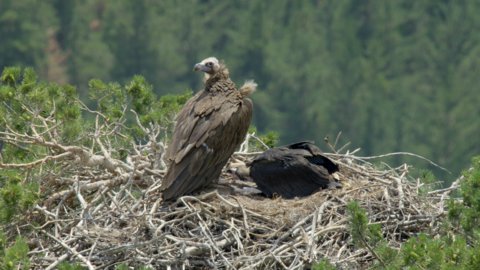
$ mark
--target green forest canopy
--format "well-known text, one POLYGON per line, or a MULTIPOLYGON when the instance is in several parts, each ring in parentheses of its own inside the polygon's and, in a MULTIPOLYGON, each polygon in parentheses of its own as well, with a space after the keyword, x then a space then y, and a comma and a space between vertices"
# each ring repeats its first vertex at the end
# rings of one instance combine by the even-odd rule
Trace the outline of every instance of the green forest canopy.
MULTIPOLYGON (((194 63, 208 56, 214 55, 225 60, 235 81, 239 83, 246 79, 255 79, 259 84, 259 91, 253 97, 256 106, 254 123, 260 131, 274 130, 279 132, 283 143, 312 138, 320 145, 326 135, 333 139, 341 130, 343 142, 352 141, 351 148, 362 147, 362 155, 373 155, 399 151, 408 151, 430 158, 454 173, 444 178, 455 178, 468 164, 471 156, 480 153, 480 120, 480 78, 478 74, 480 62, 480 2, 467 0, 369 1, 348 0, 342 1, 199 1, 115 1, 97 0, 75 1, 53 0, 1 0, 0 5, 0 68, 16 65, 34 67, 43 79, 76 85, 85 97, 89 79, 95 78, 125 82, 135 74, 140 74, 153 84, 157 94, 182 93, 188 88, 198 89, 201 83, 200 76, 191 72, 194 63)), ((405 161, 405 157, 397 156, 393 162, 405 161)), ((426 167, 427 163, 416 166, 426 167)))

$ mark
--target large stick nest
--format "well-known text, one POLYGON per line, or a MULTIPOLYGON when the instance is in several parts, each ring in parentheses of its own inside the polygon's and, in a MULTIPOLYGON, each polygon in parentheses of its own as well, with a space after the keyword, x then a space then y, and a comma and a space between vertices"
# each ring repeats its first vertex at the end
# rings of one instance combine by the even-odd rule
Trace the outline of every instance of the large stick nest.
MULTIPOLYGON (((197 195, 181 197, 174 203, 162 203, 158 190, 164 171, 153 169, 159 155, 146 155, 139 151, 128 158, 130 166, 120 166, 116 169, 85 165, 73 154, 69 158, 55 161, 64 164, 62 174, 49 173, 43 176, 42 193, 47 195, 26 215, 18 218, 4 229, 12 234, 21 234, 29 238, 31 266, 37 269, 54 269, 61 261, 75 261, 91 269, 112 269, 120 263, 133 267, 148 266, 154 269, 201 268, 210 269, 302 269, 324 258, 342 269, 366 268, 373 263, 375 257, 367 250, 354 247, 349 231, 349 217, 346 211, 346 204, 355 199, 367 211, 370 224, 380 224, 389 247, 398 248, 406 239, 423 231, 436 232, 439 219, 444 213, 444 205, 450 189, 426 192, 420 183, 408 176, 409 166, 405 165, 396 168, 378 169, 367 161, 352 154, 328 154, 340 167, 340 176, 343 188, 335 190, 322 190, 308 197, 290 200, 278 198, 270 199, 256 195, 245 195, 237 191, 250 184, 235 179, 231 174, 224 172, 218 185, 197 195)), ((234 154, 237 159, 248 159, 254 156, 246 151, 234 154)))

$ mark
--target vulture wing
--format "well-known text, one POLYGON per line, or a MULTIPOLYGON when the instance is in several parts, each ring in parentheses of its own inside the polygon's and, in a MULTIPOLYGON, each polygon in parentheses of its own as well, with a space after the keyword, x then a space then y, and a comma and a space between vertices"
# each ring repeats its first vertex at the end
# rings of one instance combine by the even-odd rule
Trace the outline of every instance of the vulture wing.
POLYGON ((268 150, 253 160, 250 166, 250 176, 256 183, 258 187, 266 196, 270 197, 277 194, 285 198, 290 198, 307 196, 319 190, 334 186, 336 185, 328 168, 334 170, 338 170, 338 166, 326 157, 317 153, 321 152, 314 144, 302 142, 302 143, 294 144, 283 147, 275 148, 268 150))
POLYGON ((339 169, 337 164, 336 164, 330 159, 323 155, 323 152, 312 142, 307 141, 303 142, 300 142, 296 143, 286 146, 287 148, 292 149, 303 149, 308 151, 310 153, 305 155, 305 159, 306 158, 313 164, 315 164, 326 168, 327 169, 329 174, 331 174, 338 171, 339 169))

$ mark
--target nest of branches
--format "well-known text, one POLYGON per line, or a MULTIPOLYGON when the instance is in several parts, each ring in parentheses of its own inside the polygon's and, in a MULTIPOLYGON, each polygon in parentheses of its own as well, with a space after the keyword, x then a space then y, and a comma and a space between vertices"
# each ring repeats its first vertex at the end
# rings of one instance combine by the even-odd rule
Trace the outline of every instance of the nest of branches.
MULTIPOLYGON (((455 186, 441 190, 426 192, 420 183, 408 177, 409 166, 380 169, 368 162, 368 158, 357 157, 354 152, 326 154, 339 164, 343 188, 335 190, 322 190, 308 197, 289 200, 278 198, 270 199, 256 195, 246 195, 237 191, 254 184, 239 181, 225 170, 218 185, 197 195, 185 196, 172 203, 161 202, 159 191, 165 169, 162 157, 164 145, 155 141, 159 133, 150 136, 150 141, 142 145, 135 145, 126 160, 113 159, 111 154, 112 148, 100 138, 95 138, 99 151, 82 147, 61 145, 39 134, 27 135, 8 130, 0 135, 8 143, 37 144, 50 149, 43 157, 27 164, 0 164, 2 168, 30 169, 48 163, 55 163, 54 169, 39 171, 42 197, 36 205, 3 229, 10 235, 21 235, 29 239, 31 267, 37 269, 54 269, 62 262, 76 262, 90 269, 114 269, 116 265, 123 264, 133 267, 146 266, 155 269, 199 268, 212 269, 304 269, 324 258, 341 269, 365 268, 378 258, 368 247, 358 248, 352 244, 347 204, 354 199, 366 210, 371 224, 380 224, 389 247, 398 248, 406 239, 423 231, 436 232, 439 219, 444 213, 444 206, 449 193, 455 186)), ((248 141, 234 157, 245 161, 256 155, 247 150, 248 141)))
MULTIPOLYGON (((114 84, 108 85, 97 82, 99 93, 107 96, 99 99, 101 111, 94 111, 68 94, 72 89, 40 86, 33 89, 26 78, 20 90, 14 92, 15 81, 1 89, 11 91, 8 100, 2 102, 4 115, 0 116, 2 127, 0 134, 0 186, 4 200, 7 181, 16 188, 12 194, 22 194, 21 188, 36 193, 34 202, 17 208, 15 199, 9 201, 13 214, 17 209, 22 212, 2 218, 9 221, 2 229, 9 241, 20 235, 28 240, 30 265, 34 269, 55 269, 62 262, 76 262, 90 269, 114 269, 121 264, 136 268, 144 266, 156 269, 198 268, 212 269, 303 269, 324 258, 340 268, 347 269, 367 267, 379 258, 368 244, 358 247, 352 241, 350 218, 346 208, 350 201, 355 201, 367 211, 369 223, 381 225, 382 233, 389 247, 398 248, 408 238, 424 231, 435 232, 449 194, 455 187, 428 192, 408 175, 409 166, 379 168, 351 152, 334 151, 329 156, 340 165, 340 180, 344 188, 333 190, 322 190, 308 197, 289 200, 278 198, 271 199, 241 192, 254 184, 238 180, 225 170, 218 184, 198 194, 182 197, 174 202, 162 202, 159 190, 166 167, 163 158, 167 128, 148 120, 157 113, 153 102, 147 111, 143 103, 150 95, 141 79, 134 80, 126 89, 121 90, 114 84), (116 92, 116 100, 127 100, 121 91, 132 93, 130 99, 141 105, 144 115, 139 115, 126 104, 114 107, 100 102, 116 92), (133 140, 132 126, 143 136, 141 140, 133 140), (82 120, 79 112, 88 114, 92 121, 82 120), (36 185, 36 189, 26 188, 32 183, 36 185), (137 93, 147 93, 136 100, 137 93), (2 158, 2 150, 9 155, 2 158), (150 110, 152 115, 145 117, 150 110)), ((250 140, 257 138, 251 133, 233 158, 246 161, 258 154, 249 150, 250 140)), ((5 81, 17 73, 3 77, 5 81)))

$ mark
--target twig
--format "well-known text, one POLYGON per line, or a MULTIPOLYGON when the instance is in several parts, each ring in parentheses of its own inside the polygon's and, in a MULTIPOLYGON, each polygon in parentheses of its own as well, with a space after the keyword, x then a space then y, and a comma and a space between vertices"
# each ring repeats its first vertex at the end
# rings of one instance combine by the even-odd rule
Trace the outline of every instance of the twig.
POLYGON ((0 168, 6 169, 10 169, 25 168, 25 169, 32 168, 41 164, 54 160, 59 160, 64 159, 72 155, 73 154, 69 152, 65 152, 54 156, 47 156, 41 159, 32 162, 26 163, 22 163, 14 164, 16 163, 5 164, 0 162, 0 168))
POLYGON ((52 235, 47 232, 44 232, 47 236, 54 240, 66 249, 71 253, 78 258, 84 263, 87 265, 88 269, 93 270, 97 269, 91 264, 91 262, 82 255, 75 250, 56 237, 52 235))
POLYGON ((69 254, 64 254, 62 255, 54 262, 44 269, 46 270, 50 270, 55 268, 55 267, 66 259, 68 258, 69 254))
POLYGON ((420 155, 408 152, 392 152, 394 153, 389 153, 380 155, 365 157, 356 157, 359 159, 367 160, 380 158, 392 156, 401 155, 412 156, 423 160, 426 161, 432 165, 450 174, 452 173, 447 169, 441 166, 427 158, 424 157, 420 155))

